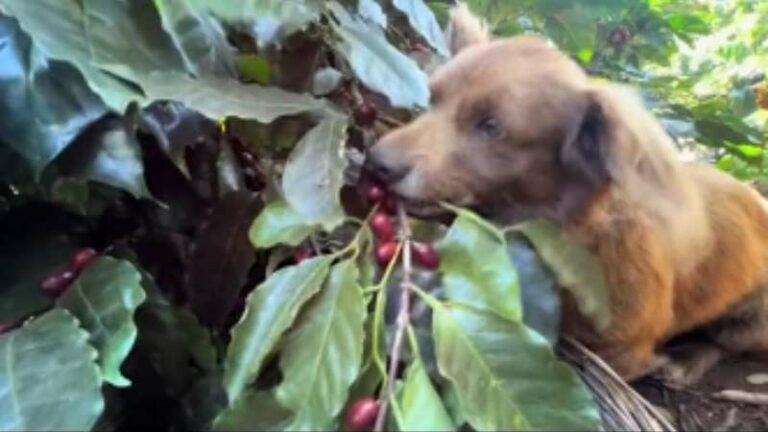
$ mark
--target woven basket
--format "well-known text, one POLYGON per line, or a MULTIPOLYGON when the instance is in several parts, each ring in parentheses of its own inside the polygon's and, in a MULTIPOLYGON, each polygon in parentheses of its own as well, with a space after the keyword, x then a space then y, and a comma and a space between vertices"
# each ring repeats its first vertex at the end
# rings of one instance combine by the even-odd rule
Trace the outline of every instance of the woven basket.
POLYGON ((664 415, 627 384, 602 360, 594 353, 576 341, 568 339, 560 344, 559 351, 563 358, 573 365, 594 396, 601 413, 604 429, 608 431, 677 431, 664 415))

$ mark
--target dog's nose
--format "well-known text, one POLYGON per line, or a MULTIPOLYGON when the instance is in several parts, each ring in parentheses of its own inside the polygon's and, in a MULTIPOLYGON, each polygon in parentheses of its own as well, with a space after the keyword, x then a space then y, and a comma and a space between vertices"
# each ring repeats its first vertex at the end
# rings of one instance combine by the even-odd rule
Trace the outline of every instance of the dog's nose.
POLYGON ((367 153, 364 165, 364 170, 378 180, 386 184, 394 184, 401 180, 407 175, 410 170, 410 166, 401 162, 395 160, 379 145, 374 145, 367 153))

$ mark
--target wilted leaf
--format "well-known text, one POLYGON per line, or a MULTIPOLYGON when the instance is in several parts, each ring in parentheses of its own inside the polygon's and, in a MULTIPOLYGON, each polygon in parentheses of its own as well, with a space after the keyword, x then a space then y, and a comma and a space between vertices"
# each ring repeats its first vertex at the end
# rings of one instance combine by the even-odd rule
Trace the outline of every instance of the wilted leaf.
POLYGON ((16 20, 0 15, 0 62, 3 66, 3 73, 0 82, 0 134, 5 142, 26 159, 38 174, 57 155, 91 122, 105 113, 106 109, 97 95, 92 92, 79 72, 69 64, 48 59, 45 55, 20 28, 16 20))
POLYGON ((383 28, 387 28, 387 18, 381 6, 374 0, 359 0, 357 12, 361 17, 383 28))
POLYGON ((251 222, 263 204, 257 196, 247 191, 240 191, 227 194, 214 206, 194 240, 194 248, 189 259, 188 276, 189 301, 192 309, 204 325, 218 328, 225 324, 227 318, 235 306, 245 282, 249 270, 255 259, 255 255, 248 239, 248 230, 251 222))
POLYGON ((394 6, 405 13, 412 28, 418 32, 424 39, 442 55, 447 57, 449 53, 444 34, 432 12, 423 0, 393 0, 394 6))
POLYGON ((335 115, 330 115, 301 138, 292 152, 285 167, 282 180, 283 191, 289 204, 304 220, 307 224, 321 224, 328 232, 342 222, 344 215, 340 200, 340 191, 344 181, 343 174, 347 163, 343 153, 346 136, 347 118, 335 115))
POLYGON ((363 325, 365 317, 365 305, 361 288, 357 285, 358 273, 354 261, 348 260, 335 265, 321 291, 306 307, 299 322, 287 337, 281 354, 280 363, 284 378, 276 392, 277 400, 295 414, 287 430, 324 430, 330 427, 333 419, 341 410, 347 398, 349 388, 357 376, 360 369, 363 346, 363 325))
POLYGON ((501 233, 495 228, 475 215, 465 210, 457 210, 457 216, 443 240, 438 245, 441 260, 440 269, 442 273, 445 293, 452 301, 464 303, 486 311, 490 311, 507 320, 520 321, 522 317, 522 311, 517 273, 508 253, 506 243, 501 233))
POLYGON ((351 16, 339 3, 331 2, 328 6, 333 12, 339 23, 334 23, 334 27, 341 41, 336 48, 345 55, 356 75, 367 86, 387 96, 393 106, 406 108, 427 106, 429 95, 426 76, 414 61, 391 45, 379 30, 366 22, 351 16))
POLYGON ((253 245, 258 248, 270 248, 278 244, 285 244, 291 246, 296 246, 309 236, 317 228, 313 226, 305 224, 304 220, 284 201, 278 200, 271 203, 261 211, 251 226, 249 233, 250 240, 253 245))
POLYGON ((144 178, 144 167, 142 161, 141 149, 134 135, 124 120, 116 117, 107 117, 93 124, 67 148, 55 162, 60 174, 78 177, 84 179, 100 182, 127 191, 136 197, 150 197, 144 178))
POLYGON ((223 412, 216 420, 213 429, 217 431, 240 431, 247 432, 260 430, 267 431, 289 430, 287 427, 292 416, 291 412, 280 405, 273 394, 269 392, 258 392, 252 391, 247 393, 241 398, 229 409, 223 412))
POLYGON ((78 325, 77 320, 66 311, 56 308, 13 332, 0 336, 0 428, 4 431, 53 430, 91 430, 104 406, 101 391, 101 379, 95 360, 98 353, 87 343, 88 335, 78 325))
POLYGON ((144 300, 146 296, 141 286, 141 275, 134 266, 127 261, 118 260, 108 257, 100 257, 90 264, 57 301, 57 305, 68 310, 80 321, 82 327, 89 331, 91 344, 100 352, 98 361, 104 380, 116 386, 124 387, 131 383, 120 374, 120 366, 129 353, 136 339, 137 330, 133 320, 133 315, 136 309, 144 300))
POLYGON ((519 229, 532 243, 540 256, 554 274, 560 287, 568 290, 575 299, 580 310, 584 315, 591 318, 598 330, 605 329, 610 323, 611 318, 608 301, 608 292, 600 265, 596 258, 586 249, 572 241, 568 240, 556 226, 546 221, 533 221, 521 225, 519 229))
POLYGON ((261 368, 263 360, 272 350, 280 337, 294 321, 299 309, 320 287, 328 272, 332 259, 325 256, 304 260, 301 264, 284 268, 276 272, 249 295, 244 313, 241 319, 232 329, 232 339, 227 352, 223 383, 229 397, 230 404, 238 400, 244 388, 255 380, 261 368))
POLYGON ((468 307, 438 305, 434 310, 434 335, 440 372, 455 385, 462 411, 469 423, 477 430, 599 430, 601 425, 599 414, 590 394, 574 372, 565 364, 559 361, 546 340, 520 323, 510 322, 468 307))
POLYGON ((541 334, 553 345, 557 342, 560 334, 561 313, 560 315, 560 299, 554 276, 549 270, 533 248, 525 239, 514 236, 508 239, 508 250, 518 272, 523 310, 523 321, 525 325, 541 334))
POLYGON ((403 423, 399 425, 400 429, 406 431, 454 431, 456 428, 439 395, 435 389, 421 361, 417 359, 411 363, 406 372, 404 385, 401 398, 401 407, 403 414, 403 423))
POLYGON ((156 72, 142 77, 140 82, 148 95, 152 99, 172 100, 182 103, 187 107, 215 120, 221 120, 231 116, 246 119, 254 119, 268 124, 278 117, 310 111, 321 112, 326 108, 326 103, 307 95, 288 92, 275 87, 264 87, 254 84, 242 84, 234 80, 214 77, 194 78, 178 73, 166 73, 156 72))
POLYGON ((205 75, 232 76, 234 72, 234 49, 228 44, 224 30, 216 20, 202 10, 193 5, 194 0, 155 0, 155 4, 160 15, 163 27, 170 36, 181 56, 188 70, 199 76, 205 75))

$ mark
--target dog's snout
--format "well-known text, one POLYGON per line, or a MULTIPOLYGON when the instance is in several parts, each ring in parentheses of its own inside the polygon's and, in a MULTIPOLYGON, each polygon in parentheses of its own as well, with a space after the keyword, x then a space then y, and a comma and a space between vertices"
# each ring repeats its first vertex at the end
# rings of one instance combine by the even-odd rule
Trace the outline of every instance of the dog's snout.
POLYGON ((364 168, 368 173, 378 180, 386 184, 393 184, 403 179, 411 169, 409 165, 397 160, 391 155, 380 145, 375 145, 368 150, 365 163, 364 168))

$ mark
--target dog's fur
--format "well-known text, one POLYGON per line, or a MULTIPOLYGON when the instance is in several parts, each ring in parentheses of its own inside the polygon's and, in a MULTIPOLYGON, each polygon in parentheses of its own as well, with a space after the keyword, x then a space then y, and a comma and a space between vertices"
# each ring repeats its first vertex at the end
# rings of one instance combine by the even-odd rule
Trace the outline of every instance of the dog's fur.
POLYGON ((633 93, 618 85, 593 83, 577 64, 547 42, 530 36, 491 41, 483 25, 461 5, 452 15, 451 42, 455 56, 431 76, 432 107, 413 122, 384 136, 369 152, 368 167, 395 191, 416 215, 434 216, 439 208, 432 203, 445 200, 473 209, 503 225, 540 216, 559 223, 569 237, 588 248, 599 260, 610 288, 611 329, 600 333, 575 311, 570 298, 565 298, 563 330, 597 350, 623 377, 636 378, 656 363, 655 349, 671 337, 706 324, 717 342, 733 350, 768 350, 768 211, 762 198, 752 189, 709 166, 681 163, 669 136, 633 93))

